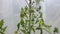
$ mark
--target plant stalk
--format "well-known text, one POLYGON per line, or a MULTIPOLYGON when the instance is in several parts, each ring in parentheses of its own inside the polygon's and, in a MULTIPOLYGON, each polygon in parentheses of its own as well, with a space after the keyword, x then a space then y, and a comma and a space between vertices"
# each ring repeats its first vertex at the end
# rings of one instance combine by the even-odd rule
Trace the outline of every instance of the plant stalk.
POLYGON ((43 34, 43 31, 41 26, 40 25, 39 23, 40 33, 41 34, 43 34))
POLYGON ((41 33, 40 34, 44 33, 43 32, 41 27, 41 31, 40 29, 41 33))
POLYGON ((29 34, 31 34, 31 26, 30 28, 31 24, 31 0, 29 0, 29 34))

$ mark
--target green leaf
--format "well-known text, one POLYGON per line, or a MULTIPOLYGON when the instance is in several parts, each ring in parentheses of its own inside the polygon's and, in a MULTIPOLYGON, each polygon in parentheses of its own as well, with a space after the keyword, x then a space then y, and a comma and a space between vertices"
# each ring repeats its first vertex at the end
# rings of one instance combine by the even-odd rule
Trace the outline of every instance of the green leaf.
POLYGON ((41 6, 39 6, 39 11, 41 8, 41 6))
POLYGON ((41 27, 44 23, 44 20, 42 18, 39 23, 41 27))
POLYGON ((3 28, 3 32, 6 30, 7 26, 3 28))
POLYGON ((24 33, 25 33, 27 32, 23 29, 20 30, 24 33))
POLYGON ((24 17, 24 8, 21 8, 21 12, 20 17, 24 17))
POLYGON ((31 20, 34 21, 34 18, 31 20))
POLYGON ((56 26, 54 29, 54 33, 58 33, 58 28, 56 26))
POLYGON ((0 34, 4 34, 4 32, 0 31, 0 34))
POLYGON ((36 29, 32 28, 33 32, 35 32, 35 30, 36 29))
POLYGON ((38 27, 37 26, 36 30, 40 30, 42 28, 38 27))
POLYGON ((3 26, 4 22, 2 19, 0 22, 0 28, 3 26))
POLYGON ((35 0, 37 4, 38 2, 39 4, 40 0, 35 0))
POLYGON ((33 13, 35 11, 32 9, 31 8, 30 13, 33 13))
POLYGON ((18 30, 14 32, 16 33, 14 34, 18 34, 18 30))
POLYGON ((42 18, 42 12, 40 12, 40 18, 42 18))
POLYGON ((25 9, 25 13, 28 9, 28 8, 26 5, 25 9))
POLYGON ((24 23, 23 19, 22 18, 20 22, 22 26, 24 23))
POLYGON ((20 27, 20 21, 17 26, 18 27, 18 31, 20 27))
POLYGON ((41 6, 40 6, 35 10, 37 11, 41 10, 41 6))
POLYGON ((51 29, 46 27, 43 29, 51 34, 50 30, 51 29))
POLYGON ((4 20, 0 20, 0 34, 4 34, 5 31, 7 27, 3 27, 4 23, 4 20))
POLYGON ((21 19, 20 23, 23 28, 25 24, 23 19, 21 19))
POLYGON ((20 18, 21 17, 22 19, 25 15, 27 17, 26 13, 27 15, 27 8, 28 10, 27 5, 25 8, 21 8, 20 18))
POLYGON ((44 27, 48 27, 48 28, 52 27, 52 25, 48 25, 44 24, 43 23, 44 27))
POLYGON ((44 29, 51 34, 50 30, 51 26, 44 24, 45 29, 44 27, 44 29))
POLYGON ((34 0, 31 4, 33 5, 35 2, 34 0))

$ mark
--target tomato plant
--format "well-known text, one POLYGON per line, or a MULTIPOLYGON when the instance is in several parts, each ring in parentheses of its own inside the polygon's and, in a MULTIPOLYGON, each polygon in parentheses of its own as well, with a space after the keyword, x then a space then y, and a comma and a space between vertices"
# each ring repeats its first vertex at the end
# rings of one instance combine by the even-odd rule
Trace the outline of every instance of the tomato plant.
MULTIPOLYGON (((36 30, 40 30, 40 34, 43 34, 43 30, 47 31, 49 34, 52 34, 50 30, 51 30, 51 25, 49 25, 45 24, 43 17, 43 14, 41 10, 41 3, 40 5, 41 0, 27 0, 29 1, 25 0, 27 3, 27 5, 26 6, 21 8, 20 17, 20 21, 17 25, 17 32, 16 30, 15 34, 18 34, 19 31, 20 34, 24 33, 22 34, 31 34, 32 30, 34 34, 36 31, 36 30)), ((54 33, 57 32, 58 34, 58 29, 56 28, 55 27, 54 33)))

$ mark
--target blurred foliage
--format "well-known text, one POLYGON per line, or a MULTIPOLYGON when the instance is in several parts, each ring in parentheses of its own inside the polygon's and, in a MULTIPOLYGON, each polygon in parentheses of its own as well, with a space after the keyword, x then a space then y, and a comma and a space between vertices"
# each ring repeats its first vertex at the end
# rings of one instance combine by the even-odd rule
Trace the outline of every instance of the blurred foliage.
POLYGON ((0 34, 5 34, 5 31, 7 27, 2 26, 4 25, 4 20, 0 20, 0 34))
POLYGON ((53 34, 58 33, 59 33, 58 30, 58 29, 59 28, 55 27, 53 32, 55 33, 53 34))
MULTIPOLYGON (((23 33, 23 34, 31 34, 31 31, 33 31, 34 34, 36 32, 36 30, 40 30, 40 34, 43 34, 43 30, 47 31, 49 34, 53 34, 51 33, 51 25, 47 25, 47 24, 46 25, 43 18, 43 14, 41 10, 41 5, 40 5, 41 0, 34 0, 33 2, 32 0, 29 0, 29 2, 28 5, 25 6, 25 7, 21 8, 21 12, 20 12, 20 22, 17 24, 17 31, 15 31, 15 34, 18 34, 18 33, 23 33), (36 25, 36 24, 38 24, 36 25), (39 25, 37 26, 37 25, 39 25)), ((55 30, 53 31, 54 33, 57 32, 58 33, 58 29, 56 27, 55 30)), ((28 1, 25 1, 28 2, 28 1)))

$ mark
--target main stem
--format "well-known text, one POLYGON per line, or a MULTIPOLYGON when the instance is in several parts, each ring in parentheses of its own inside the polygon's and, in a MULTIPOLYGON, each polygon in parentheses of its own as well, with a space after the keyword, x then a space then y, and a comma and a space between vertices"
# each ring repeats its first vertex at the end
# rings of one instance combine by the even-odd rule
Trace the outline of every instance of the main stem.
POLYGON ((29 0, 29 34, 31 34, 31 27, 30 29, 31 23, 31 0, 29 0))
POLYGON ((44 33, 43 32, 41 27, 41 31, 40 29, 41 33, 40 34, 44 33))
POLYGON ((43 31, 41 26, 40 25, 39 23, 40 33, 41 34, 43 34, 43 31))

